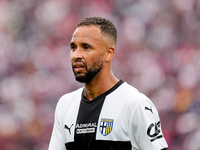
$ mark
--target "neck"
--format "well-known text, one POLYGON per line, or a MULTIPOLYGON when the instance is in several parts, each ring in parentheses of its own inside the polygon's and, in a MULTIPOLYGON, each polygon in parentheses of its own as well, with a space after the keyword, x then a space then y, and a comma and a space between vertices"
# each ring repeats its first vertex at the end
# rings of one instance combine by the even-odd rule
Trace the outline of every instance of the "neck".
POLYGON ((85 84, 85 86, 84 93, 88 100, 92 100, 102 94, 107 91, 115 85, 119 80, 111 73, 110 77, 109 75, 105 76, 100 76, 103 78, 98 77, 98 75, 90 82, 85 84))

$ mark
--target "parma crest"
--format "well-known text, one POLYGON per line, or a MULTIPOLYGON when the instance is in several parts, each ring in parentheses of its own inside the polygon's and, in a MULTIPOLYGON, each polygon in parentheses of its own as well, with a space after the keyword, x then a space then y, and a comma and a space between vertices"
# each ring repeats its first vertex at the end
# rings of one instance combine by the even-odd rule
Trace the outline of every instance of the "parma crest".
POLYGON ((113 125, 113 119, 101 119, 100 126, 100 128, 99 128, 102 135, 106 136, 112 131, 113 125))

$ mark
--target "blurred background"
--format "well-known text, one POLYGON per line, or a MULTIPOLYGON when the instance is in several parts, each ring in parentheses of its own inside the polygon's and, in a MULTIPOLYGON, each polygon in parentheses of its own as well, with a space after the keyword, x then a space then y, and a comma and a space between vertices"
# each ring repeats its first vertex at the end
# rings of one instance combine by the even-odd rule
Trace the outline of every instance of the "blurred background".
POLYGON ((101 16, 110 19, 116 26, 118 30, 118 42, 115 56, 113 62, 113 70, 116 76, 132 85, 151 99, 158 109, 160 116, 164 134, 169 146, 169 150, 200 150, 200 49, 200 0, 194 0, 87 0, 0 0, 0 150, 46 150, 49 142, 52 130, 54 118, 54 112, 58 99, 64 94, 83 86, 75 81, 71 68, 69 57, 70 48, 69 43, 77 22, 86 17, 93 16, 101 16))

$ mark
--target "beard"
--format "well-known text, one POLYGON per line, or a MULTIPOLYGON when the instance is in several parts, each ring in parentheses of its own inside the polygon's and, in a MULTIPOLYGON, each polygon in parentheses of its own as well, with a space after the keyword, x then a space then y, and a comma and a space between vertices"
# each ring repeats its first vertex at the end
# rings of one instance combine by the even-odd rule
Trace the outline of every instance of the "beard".
POLYGON ((92 64, 90 68, 87 68, 87 67, 86 63, 82 62, 83 63, 86 70, 86 73, 83 75, 78 75, 74 70, 73 68, 73 70, 75 77, 75 79, 79 82, 84 83, 88 83, 100 72, 103 67, 103 59, 101 58, 100 57, 97 61, 92 64))

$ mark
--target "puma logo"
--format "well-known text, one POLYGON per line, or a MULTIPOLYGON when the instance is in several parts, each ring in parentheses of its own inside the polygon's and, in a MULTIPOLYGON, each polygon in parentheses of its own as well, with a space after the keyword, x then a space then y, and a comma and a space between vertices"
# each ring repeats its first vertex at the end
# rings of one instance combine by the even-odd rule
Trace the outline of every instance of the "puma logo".
POLYGON ((151 112, 152 114, 153 112, 151 107, 151 109, 147 107, 145 107, 145 110, 147 110, 151 112))
POLYGON ((71 129, 73 125, 73 123, 69 128, 66 124, 64 127, 64 128, 69 130, 70 136, 71 134, 71 129))

